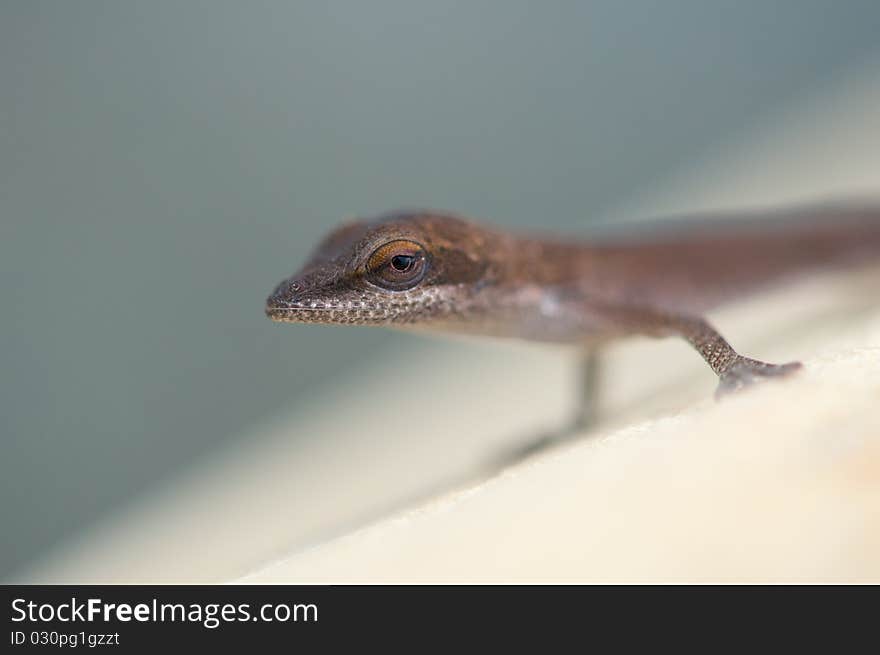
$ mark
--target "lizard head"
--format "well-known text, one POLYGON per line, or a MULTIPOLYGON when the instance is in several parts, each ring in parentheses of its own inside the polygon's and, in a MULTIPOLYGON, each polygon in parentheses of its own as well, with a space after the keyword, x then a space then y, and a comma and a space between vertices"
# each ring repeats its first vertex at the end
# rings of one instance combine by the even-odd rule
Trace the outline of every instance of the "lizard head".
POLYGON ((279 322, 382 325, 387 324, 405 325, 430 322, 454 313, 463 296, 485 283, 492 270, 489 242, 494 237, 491 232, 455 216, 426 212, 395 213, 375 220, 359 220, 344 224, 326 236, 300 271, 279 284, 268 298, 265 311, 268 317, 279 322))

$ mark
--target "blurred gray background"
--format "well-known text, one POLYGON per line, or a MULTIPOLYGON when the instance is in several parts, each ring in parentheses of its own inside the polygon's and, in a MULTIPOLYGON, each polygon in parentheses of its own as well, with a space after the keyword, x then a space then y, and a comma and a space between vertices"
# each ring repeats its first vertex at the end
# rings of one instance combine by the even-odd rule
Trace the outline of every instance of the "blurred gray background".
POLYGON ((244 428, 298 402, 406 337, 380 331, 273 325, 262 316, 262 302, 275 283, 296 268, 322 233, 344 217, 406 206, 443 207, 506 224, 578 229, 638 188, 650 186, 772 111, 879 51, 880 4, 873 1, 601 2, 398 2, 3 2, 0 8, 0 320, 2 447, 0 459, 0 578, 4 578, 49 547, 235 438, 244 428))

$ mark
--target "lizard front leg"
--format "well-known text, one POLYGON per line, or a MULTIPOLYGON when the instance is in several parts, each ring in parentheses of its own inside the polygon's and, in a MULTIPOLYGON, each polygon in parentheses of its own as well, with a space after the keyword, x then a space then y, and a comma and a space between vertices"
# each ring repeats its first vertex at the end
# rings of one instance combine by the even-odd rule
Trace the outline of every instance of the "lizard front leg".
POLYGON ((723 336, 703 318, 672 318, 670 324, 678 333, 694 347, 719 377, 719 384, 715 394, 718 398, 767 378, 787 376, 803 367, 800 362, 791 362, 784 364, 773 364, 746 357, 736 352, 723 336))
POLYGON ((578 365, 578 405, 570 429, 572 433, 583 432, 595 426, 599 419, 599 407, 601 376, 601 348, 597 346, 584 347, 578 365))
POLYGON ((613 313, 620 322, 632 331, 652 336, 680 336, 693 346, 719 378, 716 394, 716 399, 762 380, 786 376, 802 368, 802 363, 771 364, 740 355, 721 334, 705 318, 668 313, 645 308, 622 308, 616 307, 610 310, 606 308, 604 314, 613 313))
POLYGON ((600 393, 600 346, 587 346, 579 353, 577 389, 577 405, 571 418, 558 428, 518 444, 495 455, 489 462, 490 469, 494 471, 505 467, 553 447, 582 436, 594 427, 599 420, 598 409, 600 393))

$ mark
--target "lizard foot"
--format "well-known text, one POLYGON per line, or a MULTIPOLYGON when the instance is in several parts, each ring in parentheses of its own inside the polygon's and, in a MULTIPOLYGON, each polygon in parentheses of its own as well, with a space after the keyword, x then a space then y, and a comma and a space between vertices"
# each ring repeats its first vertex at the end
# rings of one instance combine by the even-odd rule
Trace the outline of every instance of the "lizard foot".
POLYGON ((780 365, 770 364, 747 358, 741 357, 721 375, 719 385, 715 394, 717 400, 731 393, 738 391, 755 383, 771 378, 785 377, 801 369, 803 365, 799 362, 792 362, 780 365))

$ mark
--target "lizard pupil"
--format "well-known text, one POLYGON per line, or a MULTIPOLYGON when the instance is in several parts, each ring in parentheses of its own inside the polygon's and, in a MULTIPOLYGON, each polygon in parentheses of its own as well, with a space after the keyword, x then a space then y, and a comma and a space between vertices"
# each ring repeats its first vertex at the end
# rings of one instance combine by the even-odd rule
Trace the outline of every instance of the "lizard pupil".
POLYGON ((409 255, 396 255, 391 258, 390 262, 392 267, 399 272, 406 272, 412 265, 415 258, 409 255))

